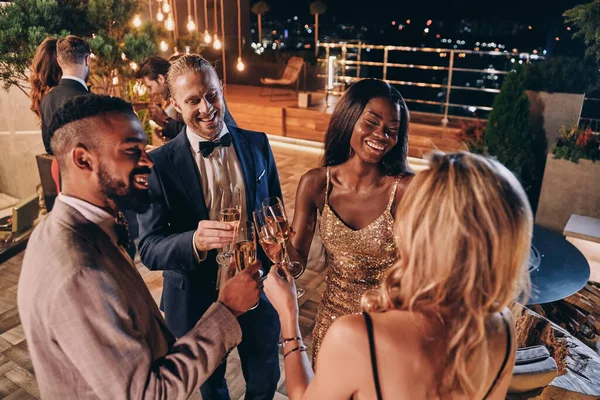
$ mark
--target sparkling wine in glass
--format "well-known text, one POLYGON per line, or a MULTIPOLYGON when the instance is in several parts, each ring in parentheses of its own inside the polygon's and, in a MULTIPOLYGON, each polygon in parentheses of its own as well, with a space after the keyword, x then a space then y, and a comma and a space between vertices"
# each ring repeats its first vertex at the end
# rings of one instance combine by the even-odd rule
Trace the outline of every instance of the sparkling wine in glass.
POLYGON ((285 252, 284 251, 284 244, 285 240, 278 224, 267 216, 264 211, 264 209, 256 209, 253 214, 256 227, 259 237, 259 241, 265 252, 269 258, 273 263, 278 263, 284 261, 285 252))
POLYGON ((245 221, 239 224, 236 237, 234 240, 233 251, 237 270, 241 272, 256 262, 256 235, 254 225, 251 221, 245 221))
MULTIPOLYGON (((233 255, 237 271, 240 272, 244 270, 256 262, 256 236, 255 227, 253 223, 249 221, 244 221, 239 224, 234 240, 233 249, 233 255)), ((250 310, 254 309, 259 305, 258 301, 250 310)))
MULTIPOLYGON (((220 218, 221 222, 227 222, 234 226, 234 237, 235 237, 241 216, 241 192, 239 187, 230 185, 228 186, 224 186, 220 188, 221 197, 220 202, 220 218)), ((233 255, 229 244, 223 250, 217 257, 217 262, 221 265, 228 265, 233 255)))
MULTIPOLYGON (((290 261, 289 257, 286 251, 286 241, 289 236, 290 230, 286 215, 280 200, 275 198, 279 202, 273 207, 269 206, 265 208, 264 204, 268 199, 263 202, 263 208, 254 211, 254 216, 259 236, 259 241, 265 252, 278 269, 284 262, 295 279, 304 272, 304 267, 301 263, 294 261, 290 261)), ((304 289, 299 288, 296 295, 300 297, 305 293, 304 289)))
POLYGON ((278 197, 269 197, 262 201, 262 206, 265 211, 268 220, 277 222, 279 225, 285 241, 289 240, 290 229, 288 220, 286 214, 285 209, 281 201, 278 197))

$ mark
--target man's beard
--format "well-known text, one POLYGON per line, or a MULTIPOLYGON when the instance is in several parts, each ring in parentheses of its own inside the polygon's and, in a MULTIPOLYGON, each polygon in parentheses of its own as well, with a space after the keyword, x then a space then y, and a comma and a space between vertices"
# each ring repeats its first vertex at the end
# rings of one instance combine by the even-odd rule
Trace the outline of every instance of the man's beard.
POLYGON ((214 122, 214 127, 209 129, 203 127, 201 122, 197 120, 197 117, 193 117, 190 121, 186 121, 188 126, 192 129, 193 132, 202 137, 208 140, 212 140, 216 139, 223 129, 224 124, 223 115, 221 110, 218 110, 214 122))
POLYGON ((120 210, 130 210, 139 213, 145 212, 150 207, 150 195, 148 189, 139 189, 135 186, 134 179, 134 175, 139 174, 146 174, 151 172, 151 168, 145 167, 137 168, 133 170, 130 176, 129 186, 124 181, 112 178, 103 165, 99 165, 98 177, 101 193, 114 202, 120 210))

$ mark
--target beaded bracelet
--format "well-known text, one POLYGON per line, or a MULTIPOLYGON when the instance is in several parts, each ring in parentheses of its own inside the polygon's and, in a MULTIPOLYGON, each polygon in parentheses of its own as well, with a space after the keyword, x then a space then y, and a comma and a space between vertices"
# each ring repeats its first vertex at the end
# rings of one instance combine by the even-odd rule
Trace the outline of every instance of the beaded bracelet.
POLYGON ((285 358, 289 355, 297 351, 301 351, 299 352, 306 351, 308 349, 307 347, 303 345, 304 346, 300 346, 293 349, 284 354, 283 358, 284 357, 285 358))
POLYGON ((302 340, 302 337, 295 337, 293 338, 287 338, 282 339, 282 341, 278 343, 278 346, 282 347, 283 346, 289 342, 302 340))

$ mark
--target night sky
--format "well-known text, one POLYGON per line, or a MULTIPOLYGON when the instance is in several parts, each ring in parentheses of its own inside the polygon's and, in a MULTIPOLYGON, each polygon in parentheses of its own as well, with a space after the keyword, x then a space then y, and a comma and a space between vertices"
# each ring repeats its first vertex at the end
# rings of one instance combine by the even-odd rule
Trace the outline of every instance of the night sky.
MULTIPOLYGON (((377 22, 393 18, 421 18, 442 19, 449 22, 464 19, 505 20, 518 21, 526 23, 538 23, 549 19, 560 19, 563 11, 576 5, 592 2, 583 0, 497 0, 493 1, 477 0, 366 0, 322 0, 328 5, 328 11, 323 17, 330 20, 334 15, 339 22, 377 22)), ((294 15, 304 18, 310 17, 309 10, 310 0, 267 0, 271 8, 271 13, 275 16, 282 18, 289 18, 294 15)))

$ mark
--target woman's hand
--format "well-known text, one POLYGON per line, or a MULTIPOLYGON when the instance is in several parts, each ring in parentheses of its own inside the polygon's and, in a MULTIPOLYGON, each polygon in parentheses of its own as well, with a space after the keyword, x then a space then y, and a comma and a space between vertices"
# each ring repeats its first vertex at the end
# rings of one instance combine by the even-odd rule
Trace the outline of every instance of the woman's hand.
POLYGON ((264 291, 267 297, 273 306, 277 311, 279 315, 282 327, 282 334, 287 333, 283 331, 297 330, 298 312, 298 306, 295 282, 286 265, 282 263, 273 266, 264 283, 264 291))

